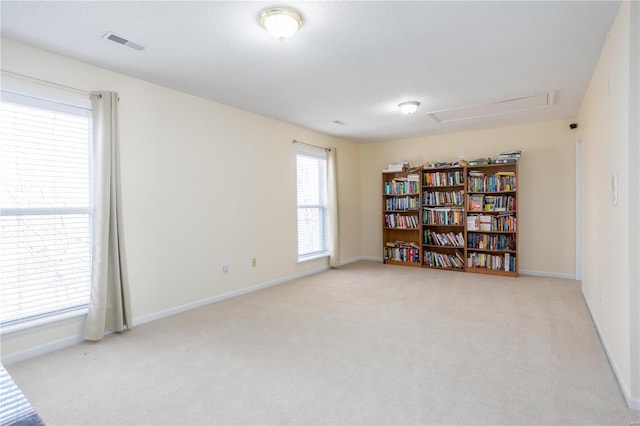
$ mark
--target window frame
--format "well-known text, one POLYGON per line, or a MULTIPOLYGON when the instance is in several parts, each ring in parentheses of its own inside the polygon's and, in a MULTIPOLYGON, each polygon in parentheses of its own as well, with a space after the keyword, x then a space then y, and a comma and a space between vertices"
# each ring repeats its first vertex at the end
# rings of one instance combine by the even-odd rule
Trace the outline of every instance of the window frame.
POLYGON ((0 334, 5 334, 35 327, 39 327, 87 315, 90 300, 91 274, 93 259, 92 227, 93 221, 93 160, 92 145, 93 123, 91 103, 88 94, 82 95, 28 81, 23 81, 8 79, 3 74, 3 85, 0 102, 59 113, 70 114, 81 117, 87 117, 87 139, 88 205, 51 207, 0 207, 0 217, 58 216, 63 217, 69 215, 85 215, 88 224, 86 229, 87 245, 89 260, 88 268, 89 276, 86 283, 87 293, 86 301, 82 303, 70 303, 64 307, 57 307, 45 312, 32 313, 16 318, 0 320, 0 334))
POLYGON ((296 263, 300 263, 326 257, 329 257, 328 212, 328 192, 327 155, 326 150, 318 148, 296 145, 295 148, 295 161, 296 177, 295 181, 296 209, 296 263), (298 162, 300 156, 322 161, 322 166, 318 173, 324 172, 322 176, 318 176, 318 197, 319 203, 315 204, 300 204, 299 200, 300 196, 298 189, 298 162), (320 250, 308 253, 300 254, 300 209, 316 209, 320 212, 321 220, 320 234, 319 237, 323 246, 320 250))

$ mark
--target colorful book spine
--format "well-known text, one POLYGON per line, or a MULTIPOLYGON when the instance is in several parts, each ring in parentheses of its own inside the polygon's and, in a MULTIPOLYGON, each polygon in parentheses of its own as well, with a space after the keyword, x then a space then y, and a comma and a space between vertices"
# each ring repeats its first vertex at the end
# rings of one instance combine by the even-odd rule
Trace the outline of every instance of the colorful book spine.
POLYGON ((429 225, 464 225, 464 210, 461 208, 454 208, 445 207, 441 208, 423 208, 423 223, 429 225))
POLYGON ((391 211, 396 210, 396 211, 415 210, 419 210, 419 201, 417 197, 405 196, 407 197, 390 197, 385 200, 385 210, 391 211))
POLYGON ((462 171, 449 171, 447 172, 433 172, 425 173, 424 178, 424 184, 427 186, 447 186, 464 185, 464 179, 462 171))
POLYGON ((506 253, 501 255, 491 254, 476 252, 472 252, 468 254, 467 263, 467 267, 472 268, 486 269, 506 271, 515 271, 516 257, 510 253, 506 253))
POLYGON ((464 269, 464 260, 462 252, 457 250, 452 254, 446 253, 442 253, 430 251, 426 251, 423 256, 424 260, 424 265, 437 268, 441 268, 464 269))
POLYGON ((385 227, 389 228, 398 229, 417 229, 420 225, 418 215, 390 214, 385 214, 385 227))
POLYGON ((423 195, 424 199, 423 200, 424 205, 432 206, 447 205, 464 206, 464 191, 460 190, 458 191, 445 192, 435 191, 425 191, 423 195))

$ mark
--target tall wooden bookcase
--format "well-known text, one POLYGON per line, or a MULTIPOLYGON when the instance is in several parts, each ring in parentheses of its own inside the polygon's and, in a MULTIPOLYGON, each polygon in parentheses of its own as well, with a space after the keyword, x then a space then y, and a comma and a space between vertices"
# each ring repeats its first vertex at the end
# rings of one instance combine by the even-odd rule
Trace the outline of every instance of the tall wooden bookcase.
POLYGON ((391 264, 510 276, 518 276, 517 185, 517 167, 517 163, 423 168, 417 174, 413 171, 410 179, 407 172, 383 172, 383 250, 384 262, 391 264))
POLYGON ((465 261, 464 252, 464 231, 465 217, 464 212, 465 198, 464 167, 449 167, 445 168, 422 169, 423 193, 422 211, 423 223, 423 265, 426 267, 444 269, 464 270, 465 261))
POLYGON ((383 195, 382 207, 383 213, 383 252, 384 263, 420 267, 422 256, 420 240, 421 228, 420 208, 421 204, 420 189, 420 174, 419 173, 393 172, 383 172, 383 185, 382 189, 383 195))
POLYGON ((494 164, 466 167, 467 199, 465 237, 466 245, 467 271, 481 273, 487 273, 512 276, 517 276, 518 270, 517 243, 517 163, 510 164, 494 164))

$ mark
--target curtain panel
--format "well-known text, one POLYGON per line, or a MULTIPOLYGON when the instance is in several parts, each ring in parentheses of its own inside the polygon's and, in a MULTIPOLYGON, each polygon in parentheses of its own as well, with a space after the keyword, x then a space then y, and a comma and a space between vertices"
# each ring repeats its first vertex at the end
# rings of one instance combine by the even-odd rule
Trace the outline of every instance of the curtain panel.
POLYGON ((336 268, 340 266, 340 246, 339 217, 337 167, 337 155, 336 148, 331 148, 327 153, 327 181, 328 213, 329 259, 329 267, 336 268))
POLYGON ((90 95, 93 111, 93 196, 94 200, 93 211, 93 260, 89 309, 83 337, 88 340, 101 340, 107 332, 113 331, 122 332, 132 326, 129 290, 125 264, 121 222, 121 212, 118 139, 118 94, 114 92, 95 92, 90 95))

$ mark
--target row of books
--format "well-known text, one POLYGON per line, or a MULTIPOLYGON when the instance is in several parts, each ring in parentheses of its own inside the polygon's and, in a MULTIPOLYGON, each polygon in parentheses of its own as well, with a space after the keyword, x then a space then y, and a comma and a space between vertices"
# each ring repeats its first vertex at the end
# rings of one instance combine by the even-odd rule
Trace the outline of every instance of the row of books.
POLYGON ((457 167, 466 166, 467 162, 461 159, 460 160, 450 161, 452 162, 434 161, 423 164, 423 168, 434 168, 453 167, 457 167))
POLYGON ((464 179, 462 171, 458 170, 459 171, 437 172, 429 172, 424 174, 424 186, 444 186, 463 185, 464 179))
POLYGON ((385 200, 385 210, 418 210, 420 206, 418 197, 412 196, 414 197, 408 196, 404 197, 390 197, 385 200))
POLYGON ((393 181, 384 183, 384 194, 389 195, 414 194, 419 193, 419 181, 410 180, 394 179, 393 181))
POLYGON ((429 245, 450 246, 464 246, 464 237, 462 232, 456 233, 451 232, 447 233, 440 233, 432 231, 428 229, 424 231, 424 243, 429 245))
POLYGON ((509 195, 494 196, 492 195, 477 195, 469 195, 468 209, 471 211, 516 211, 516 197, 509 195))
POLYGON ((520 157, 521 155, 521 151, 517 150, 519 151, 509 151, 503 152, 499 154, 494 162, 497 164, 509 164, 516 163, 520 157))
POLYGON ((423 203, 426 205, 449 205, 464 206, 464 190, 457 190, 459 191, 443 192, 438 191, 434 192, 428 191, 424 192, 423 197, 423 203))
POLYGON ((384 256, 386 260, 390 260, 416 263, 420 263, 420 248, 416 244, 399 241, 390 241, 385 243, 384 256))
POLYGON ((485 215, 469 215, 467 218, 467 231, 492 231, 515 232, 517 219, 512 213, 506 213, 495 216, 485 215))
POLYGON ((509 253, 502 255, 487 254, 485 253, 470 252, 468 256, 467 261, 467 267, 472 268, 478 268, 507 271, 516 271, 516 256, 509 253))
POLYGON ((417 215, 390 214, 389 214, 385 214, 385 226, 388 228, 393 228, 416 229, 420 227, 419 219, 417 215))
POLYGON ((442 208, 423 208, 423 223, 429 225, 464 225, 464 212, 462 208, 440 207, 442 208))
POLYGON ((468 190, 471 192, 491 192, 514 191, 516 190, 516 176, 514 175, 501 173, 499 172, 492 176, 484 176, 470 175, 468 181, 468 190))
POLYGON ((470 248, 494 250, 510 250, 515 251, 516 247, 516 243, 515 236, 511 234, 488 234, 468 233, 467 240, 467 247, 470 248))
POLYGON ((457 249, 453 254, 433 252, 427 250, 424 254, 424 264, 428 266, 445 268, 464 269, 464 260, 463 253, 457 249))

